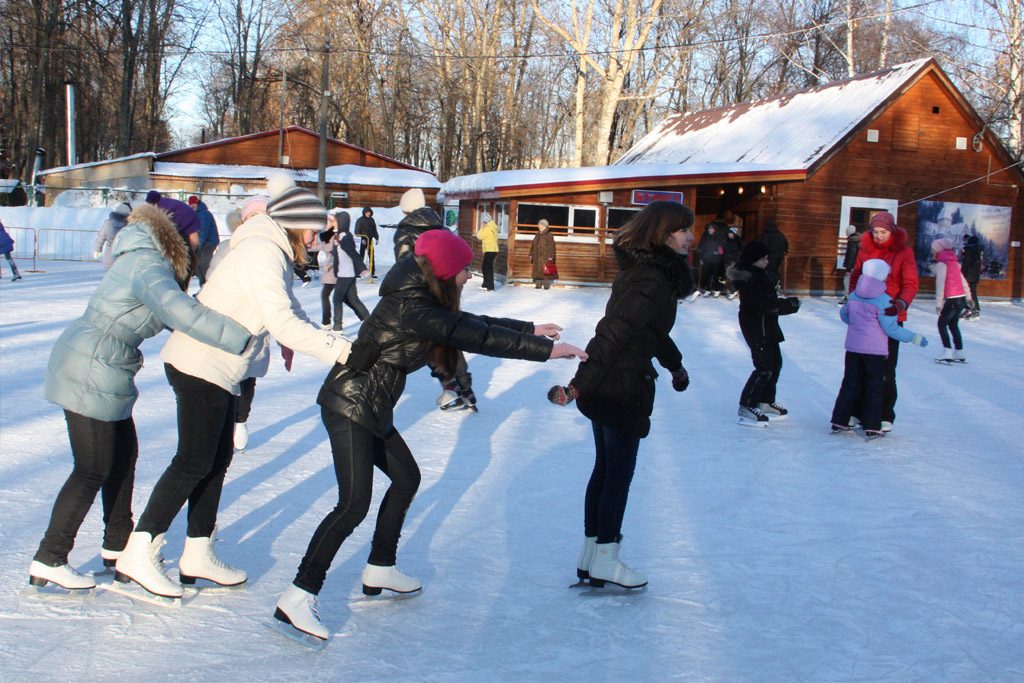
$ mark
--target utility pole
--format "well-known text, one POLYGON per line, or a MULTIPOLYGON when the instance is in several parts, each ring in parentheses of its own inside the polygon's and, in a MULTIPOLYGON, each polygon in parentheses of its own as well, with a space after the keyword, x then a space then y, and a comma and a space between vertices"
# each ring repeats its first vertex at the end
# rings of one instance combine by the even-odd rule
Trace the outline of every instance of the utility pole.
POLYGON ((330 47, 329 40, 325 40, 323 52, 321 91, 320 127, 319 136, 319 157, 318 190, 319 198, 326 204, 326 167, 327 145, 327 105, 330 94, 329 89, 329 63, 330 47))
POLYGON ((287 70, 282 68, 282 79, 280 95, 279 131, 278 142, 277 165, 282 167, 284 164, 283 160, 285 125, 285 111, 286 101, 285 97, 287 85, 287 70))

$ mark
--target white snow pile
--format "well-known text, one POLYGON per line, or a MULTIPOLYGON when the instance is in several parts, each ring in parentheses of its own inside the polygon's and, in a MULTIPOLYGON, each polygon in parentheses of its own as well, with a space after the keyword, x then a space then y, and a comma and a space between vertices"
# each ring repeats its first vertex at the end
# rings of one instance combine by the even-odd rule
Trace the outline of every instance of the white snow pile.
MULTIPOLYGON (((424 581, 423 594, 404 600, 365 598, 359 584, 386 478, 378 471, 371 515, 342 546, 321 594, 320 613, 332 635, 324 651, 311 651, 267 629, 277 598, 292 579, 315 526, 338 500, 331 453, 314 399, 327 368, 300 356, 289 374, 278 361, 257 385, 248 450, 234 456, 221 502, 217 553, 249 573, 242 589, 187 588, 185 604, 176 610, 147 604, 103 589, 83 599, 30 592, 26 572, 72 463, 62 411, 44 400, 41 388, 49 351, 58 334, 82 312, 103 271, 98 264, 42 261, 21 282, 0 282, 0 680, 23 682, 44 680, 653 681, 1017 680, 1024 676, 1024 468, 1020 409, 1024 376, 1013 368, 1021 351, 1022 303, 984 303, 981 321, 964 325, 967 365, 939 366, 932 300, 915 301, 908 326, 933 341, 929 348, 901 347, 896 429, 878 442, 828 434, 829 416, 842 374, 844 330, 834 298, 811 299, 782 323, 786 336, 779 399, 792 414, 764 430, 736 425, 737 396, 752 367, 736 321, 736 302, 716 298, 681 304, 674 334, 693 380, 688 392, 674 393, 666 372, 659 379, 652 434, 642 442, 624 525, 623 559, 649 574, 650 586, 637 592, 572 587, 582 534, 582 502, 594 455, 590 425, 573 407, 558 408, 545 401, 546 389, 573 377, 575 361, 536 363, 469 357, 481 412, 446 414, 434 407, 439 385, 424 371, 411 377, 395 421, 417 458, 423 477, 399 546, 399 567, 424 581)), ((562 324, 565 340, 585 345, 608 297, 604 288, 538 290, 516 286, 483 293, 476 278, 465 289, 464 310, 562 324)), ((136 519, 177 446, 175 402, 158 356, 165 334, 143 344, 148 361, 137 377, 141 395, 134 412, 140 443, 134 502, 136 519)), ((101 504, 97 499, 78 536, 70 563, 109 585, 98 554, 102 538, 101 504)), ((185 536, 184 515, 178 515, 164 551, 172 578, 185 536)), ((319 285, 296 290, 310 317, 320 316, 319 285)), ((361 283, 360 295, 370 308, 379 300, 375 286, 361 283)), ((357 334, 357 318, 346 310, 346 334, 357 334)))

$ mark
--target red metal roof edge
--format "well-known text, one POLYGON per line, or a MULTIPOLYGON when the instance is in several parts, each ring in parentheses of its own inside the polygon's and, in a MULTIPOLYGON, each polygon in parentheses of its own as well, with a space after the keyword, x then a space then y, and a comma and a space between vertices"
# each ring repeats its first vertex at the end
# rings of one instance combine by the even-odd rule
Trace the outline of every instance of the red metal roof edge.
MULTIPOLYGON (((156 154, 156 160, 160 161, 165 156, 175 155, 218 146, 280 134, 280 129, 275 129, 222 139, 184 148, 156 154)), ((328 141, 369 155, 376 158, 396 164, 410 170, 436 175, 432 172, 367 149, 327 136, 328 141)), ((292 125, 285 127, 285 132, 298 132, 319 138, 319 133, 298 125, 292 125)))
MULTIPOLYGON (((742 176, 755 176, 759 178, 771 179, 775 177, 797 175, 807 176, 807 169, 778 169, 780 170, 762 171, 757 170, 716 173, 676 174, 655 176, 647 175, 606 178, 598 178, 582 180, 553 181, 543 183, 507 185, 495 186, 490 192, 498 193, 523 189, 544 189, 562 187, 570 187, 574 185, 609 183, 626 183, 644 181, 669 182, 675 180, 684 180, 718 178, 730 178, 742 176)), ((460 196, 458 193, 451 196, 460 196)))

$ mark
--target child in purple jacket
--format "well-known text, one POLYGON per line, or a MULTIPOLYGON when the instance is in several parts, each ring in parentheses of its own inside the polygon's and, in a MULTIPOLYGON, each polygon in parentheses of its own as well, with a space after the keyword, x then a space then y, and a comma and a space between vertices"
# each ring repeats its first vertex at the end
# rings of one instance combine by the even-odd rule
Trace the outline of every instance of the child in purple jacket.
POLYGON ((891 267, 882 259, 872 259, 865 262, 854 292, 840 311, 841 318, 848 326, 845 344, 846 349, 844 375, 833 411, 831 430, 833 434, 850 431, 849 419, 859 404, 864 435, 869 440, 884 436, 881 425, 883 375, 885 371, 889 337, 901 342, 910 342, 921 347, 927 346, 927 339, 900 326, 895 315, 886 315, 884 311, 893 304, 886 292, 886 280, 891 267))

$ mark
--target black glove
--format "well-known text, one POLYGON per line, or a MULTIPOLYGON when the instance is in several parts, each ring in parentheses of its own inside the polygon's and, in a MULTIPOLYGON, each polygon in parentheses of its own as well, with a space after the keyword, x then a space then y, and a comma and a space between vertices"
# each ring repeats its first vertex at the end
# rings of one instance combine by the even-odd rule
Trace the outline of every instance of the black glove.
POLYGON ((780 313, 784 315, 792 314, 799 311, 801 300, 797 297, 788 297, 782 300, 783 302, 780 313))
POLYGON ((672 384, 673 389, 678 392, 684 392, 688 387, 690 382, 688 374, 685 367, 681 366, 678 369, 671 372, 672 384))
POLYGON ((571 383, 566 386, 557 385, 550 388, 547 395, 549 401, 557 405, 564 406, 569 404, 578 397, 578 392, 571 383))
POLYGON ((348 357, 344 363, 346 366, 355 370, 364 371, 368 370, 376 361, 379 355, 377 346, 369 342, 357 339, 353 344, 348 357))

